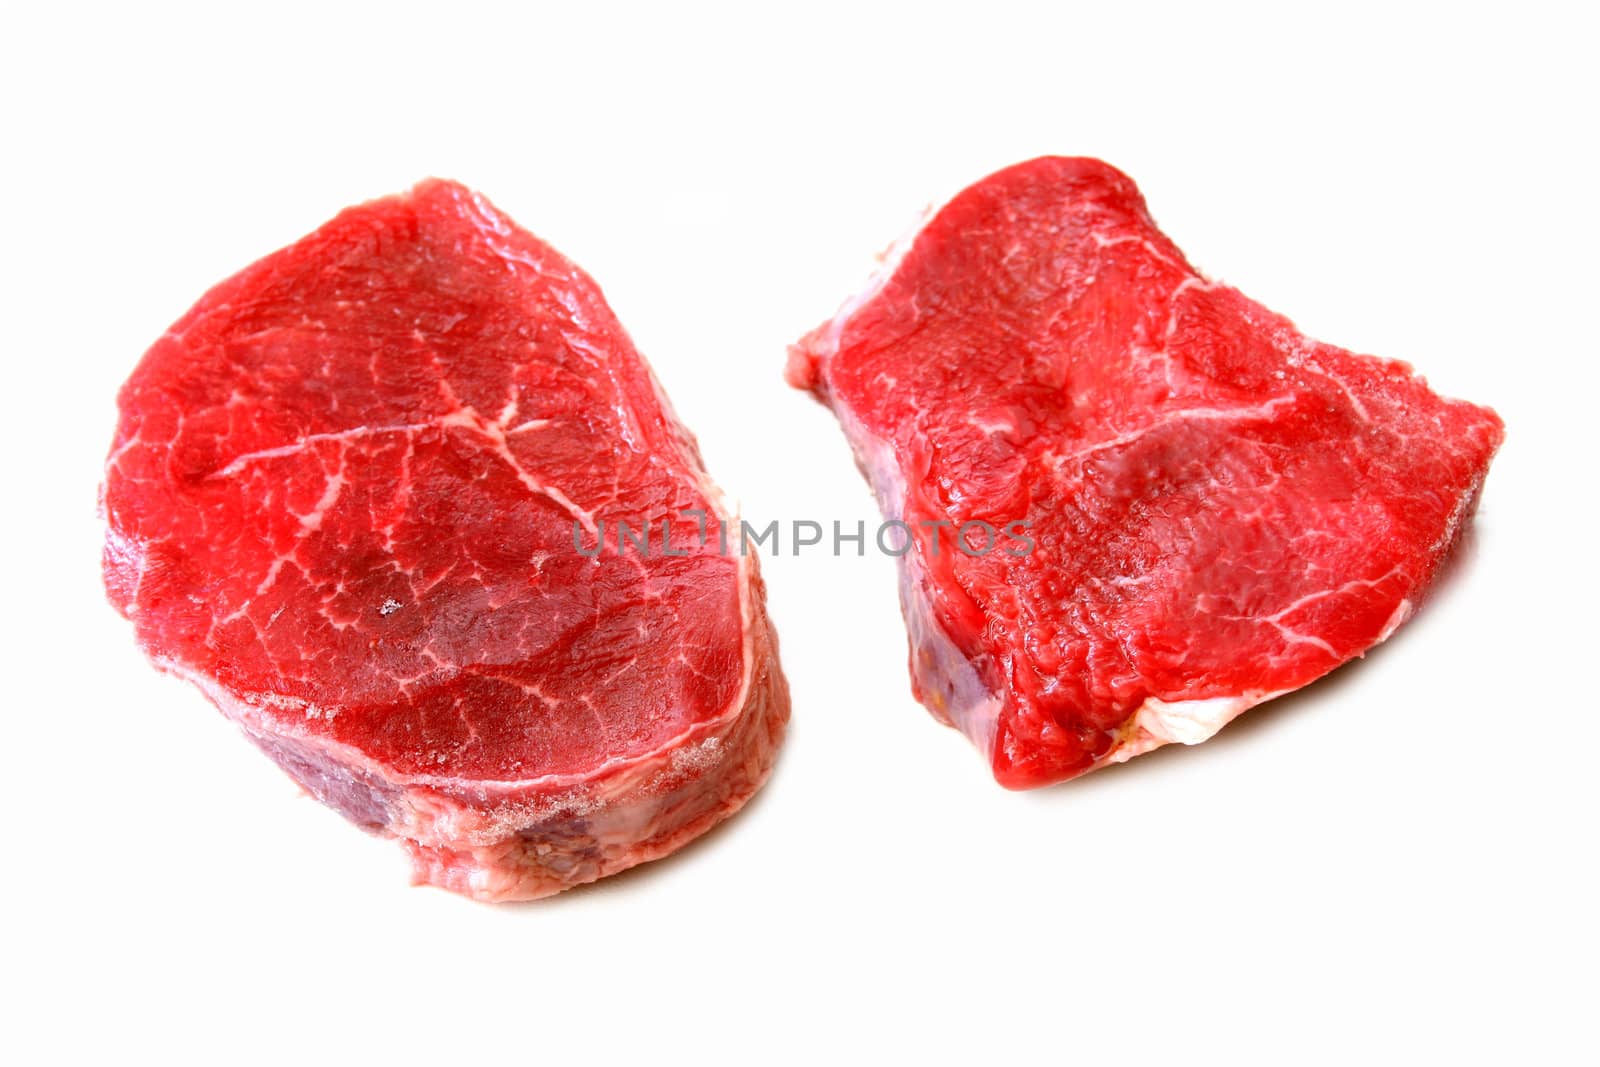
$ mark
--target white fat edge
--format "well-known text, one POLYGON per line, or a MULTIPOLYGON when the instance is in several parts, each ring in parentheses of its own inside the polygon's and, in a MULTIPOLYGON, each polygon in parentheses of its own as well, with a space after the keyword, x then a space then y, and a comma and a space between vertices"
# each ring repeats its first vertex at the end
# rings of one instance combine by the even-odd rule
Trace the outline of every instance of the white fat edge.
POLYGON ((516 871, 504 865, 493 865, 479 864, 472 867, 467 876, 467 885, 474 898, 494 899, 513 892, 519 888, 526 872, 516 871))
POLYGON ((1228 723, 1248 709, 1289 691, 1251 691, 1239 695, 1170 702, 1153 697, 1147 698, 1123 728, 1125 738, 1100 764, 1120 763, 1170 743, 1197 745, 1212 738, 1228 723))
POLYGON ((1398 628, 1411 618, 1414 613, 1415 603, 1409 598, 1403 598, 1386 622, 1373 646, 1388 640, 1398 628))
MULTIPOLYGON (((1123 762, 1169 743, 1179 743, 1190 747, 1207 741, 1238 716, 1251 708, 1304 687, 1299 686, 1275 691, 1252 690, 1236 695, 1181 701, 1164 701, 1155 697, 1148 697, 1123 727, 1124 740, 1097 765, 1123 762)), ((1362 655, 1386 641, 1414 614, 1415 602, 1405 597, 1399 603, 1372 644, 1362 651, 1362 655)), ((1347 658, 1328 672, 1351 661, 1347 658)))

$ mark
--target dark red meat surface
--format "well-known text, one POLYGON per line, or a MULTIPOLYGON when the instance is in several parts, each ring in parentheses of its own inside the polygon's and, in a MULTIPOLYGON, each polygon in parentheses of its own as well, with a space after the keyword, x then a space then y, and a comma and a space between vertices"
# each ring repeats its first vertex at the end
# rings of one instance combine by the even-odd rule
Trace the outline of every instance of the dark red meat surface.
MULTIPOLYGON (((794 348, 788 377, 834 409, 887 514, 919 530, 914 550, 902 560, 902 601, 911 632, 913 689, 937 716, 968 733, 1003 784, 1020 789, 1067 778, 1171 741, 1200 742, 1248 706, 1304 685, 1380 642, 1411 614, 1471 512, 1503 428, 1492 410, 1435 396, 1407 364, 1354 354, 1304 337, 1284 318, 1198 273, 1153 223, 1132 180, 1096 159, 1042 158, 1010 168, 969 187, 933 216, 864 294, 794 348), (1023 521, 1034 550, 969 555, 948 538, 936 552, 930 523, 978 521, 1000 528, 1023 521)), ((968 548, 982 548, 983 529, 970 527, 968 548)))
POLYGON ((192 680, 307 788, 364 826, 400 837, 412 852, 418 877, 490 900, 541 896, 672 850, 739 806, 767 775, 789 707, 754 562, 699 547, 684 508, 724 514, 697 451, 591 278, 461 185, 430 180, 408 194, 361 205, 213 289, 148 352, 119 394, 121 416, 105 479, 107 591, 157 665, 192 680), (680 555, 580 551, 611 513, 673 521, 680 555))

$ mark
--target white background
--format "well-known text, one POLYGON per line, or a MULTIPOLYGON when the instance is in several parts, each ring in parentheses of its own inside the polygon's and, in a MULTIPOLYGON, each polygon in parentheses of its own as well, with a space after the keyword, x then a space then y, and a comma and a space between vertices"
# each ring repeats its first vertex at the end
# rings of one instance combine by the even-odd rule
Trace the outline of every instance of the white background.
POLYGON ((4 1042, 9 1062, 484 1061, 891 1059, 895 1062, 1584 1061, 1596 1056, 1594 431, 1597 190, 1593 32, 1570 6, 1308 8, 1124 10, 1106 3, 870 12, 854 6, 592 12, 384 5, 354 14, 287 6, 6 10, 3 49, 6 546, 4 1042), (438 174, 466 181, 594 273, 700 441, 712 472, 754 519, 872 519, 872 502, 829 415, 781 382, 785 345, 834 311, 921 208, 1001 166, 1042 153, 1100 155, 1138 180, 1158 220, 1195 262, 1330 342, 1413 361, 1441 391, 1496 406, 1509 426, 1465 561, 1421 614, 1368 660, 1246 717, 1215 740, 1027 795, 1001 791, 963 738, 934 724, 909 696, 891 560, 810 555, 766 561, 794 704, 793 732, 773 781, 744 814, 673 858, 541 904, 494 908, 408 884, 402 854, 304 798, 193 692, 149 669, 99 591, 95 492, 120 382, 147 346, 211 284, 354 203, 438 174))

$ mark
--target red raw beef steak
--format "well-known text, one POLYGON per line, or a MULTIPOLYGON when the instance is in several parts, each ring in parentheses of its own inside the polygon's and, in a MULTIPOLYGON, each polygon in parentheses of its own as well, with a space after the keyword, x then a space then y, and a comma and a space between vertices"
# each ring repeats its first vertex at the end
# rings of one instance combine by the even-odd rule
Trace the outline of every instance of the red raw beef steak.
POLYGON ((788 697, 754 559, 723 555, 677 532, 679 555, 585 551, 609 512, 670 518, 697 508, 715 525, 727 515, 696 448, 591 278, 461 185, 429 180, 409 193, 359 206, 213 289, 149 350, 119 394, 121 416, 104 484, 106 589, 154 663, 194 683, 307 790, 365 829, 397 838, 411 854, 416 878, 488 901, 538 898, 669 853, 737 810, 767 778, 787 722, 788 697))
POLYGON ((938 719, 960 728, 983 753, 1000 783, 1018 789, 1063 780, 1172 742, 1200 743, 1248 707, 1303 686, 1382 641, 1411 615, 1471 513, 1503 426, 1492 410, 1436 396, 1406 364, 1353 354, 1303 337, 1288 320, 1198 273, 1152 222, 1136 186, 1122 173, 1094 159, 1042 158, 1006 169, 962 191, 893 254, 871 286, 792 350, 787 377, 833 409, 886 514, 917 533, 912 551, 901 559, 901 603, 909 626, 913 691, 938 719), (1023 522, 992 548, 982 522, 995 531, 1023 522))

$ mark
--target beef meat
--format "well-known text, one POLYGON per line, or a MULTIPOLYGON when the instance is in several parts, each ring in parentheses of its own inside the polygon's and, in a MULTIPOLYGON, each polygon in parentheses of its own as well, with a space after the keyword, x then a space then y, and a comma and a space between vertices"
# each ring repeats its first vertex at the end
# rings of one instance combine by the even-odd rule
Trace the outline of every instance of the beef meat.
POLYGON ((120 420, 104 480, 106 590, 158 667, 191 681, 308 791, 366 829, 400 839, 422 880, 485 900, 535 899, 672 852, 739 808, 767 778, 786 723, 789 702, 754 558, 719 554, 715 530, 727 513, 690 437, 589 276, 468 189, 432 180, 406 194, 357 207, 213 289, 149 350, 119 394, 120 420), (673 555, 595 546, 609 511, 668 521, 673 555))
POLYGON ((835 412, 887 516, 907 523, 916 538, 901 562, 901 599, 910 634, 912 690, 936 717, 963 730, 1007 787, 1026 788, 1071 777, 1171 742, 1200 743, 1248 707, 1304 685, 1381 642, 1411 615, 1471 513, 1503 426, 1492 410, 1435 396, 1408 365, 1355 354, 1305 338, 1284 318, 1198 273, 1153 223, 1132 180, 1096 159, 1043 158, 1006 169, 962 191, 893 254, 869 289, 792 349, 787 376, 835 412))

